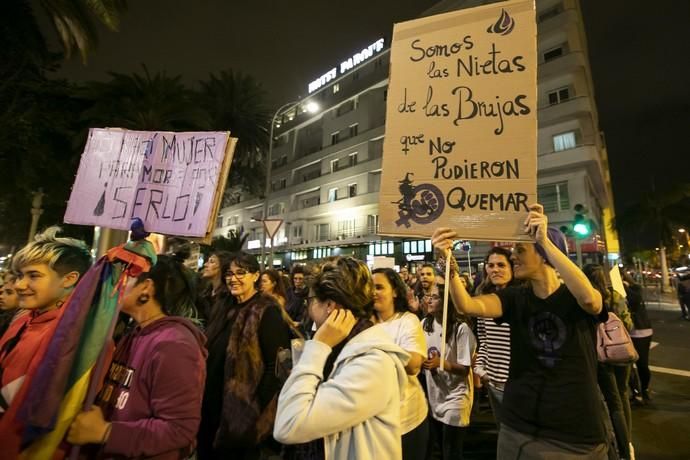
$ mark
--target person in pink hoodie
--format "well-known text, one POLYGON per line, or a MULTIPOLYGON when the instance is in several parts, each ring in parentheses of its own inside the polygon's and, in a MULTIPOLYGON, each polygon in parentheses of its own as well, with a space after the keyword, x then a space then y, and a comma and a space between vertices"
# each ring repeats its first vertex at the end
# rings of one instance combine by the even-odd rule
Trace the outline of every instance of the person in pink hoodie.
POLYGON ((173 459, 187 458, 193 452, 200 419, 201 403, 206 371, 205 366, 206 352, 204 335, 193 322, 185 318, 193 316, 195 293, 191 275, 181 264, 168 256, 160 256, 155 266, 128 285, 122 301, 122 310, 135 321, 136 327, 119 341, 96 406, 78 415, 70 428, 67 441, 75 445, 94 444, 101 447, 85 450, 101 457, 173 459))

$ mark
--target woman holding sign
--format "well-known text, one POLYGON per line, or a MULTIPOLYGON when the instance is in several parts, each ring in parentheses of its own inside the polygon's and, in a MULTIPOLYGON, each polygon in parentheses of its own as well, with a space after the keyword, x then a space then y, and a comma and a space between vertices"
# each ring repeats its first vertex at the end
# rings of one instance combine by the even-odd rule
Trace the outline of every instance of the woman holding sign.
MULTIPOLYGON (((525 231, 535 243, 517 243, 512 256, 515 278, 527 282, 525 286, 508 287, 493 294, 470 297, 455 274, 450 281, 451 296, 458 310, 469 315, 496 318, 497 322, 508 322, 511 326, 511 351, 510 378, 506 384, 502 410, 502 425, 498 442, 498 460, 518 459, 571 458, 601 460, 607 459, 606 436, 597 386, 597 360, 595 346, 595 330, 602 308, 602 297, 578 267, 568 259, 565 239, 562 233, 547 226, 548 221, 541 205, 531 205, 524 223, 525 231), (565 283, 560 283, 556 270, 565 283)), ((432 240, 435 248, 445 254, 451 249, 453 239, 460 239, 456 232, 448 228, 439 228, 434 232, 432 240)))

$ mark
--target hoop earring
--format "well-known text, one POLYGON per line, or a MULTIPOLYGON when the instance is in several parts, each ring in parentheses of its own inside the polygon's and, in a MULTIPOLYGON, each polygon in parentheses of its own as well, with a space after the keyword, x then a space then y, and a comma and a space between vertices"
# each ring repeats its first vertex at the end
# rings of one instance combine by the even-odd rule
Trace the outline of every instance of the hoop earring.
POLYGON ((150 299, 149 295, 147 294, 142 294, 136 299, 137 305, 143 305, 149 301, 150 299))

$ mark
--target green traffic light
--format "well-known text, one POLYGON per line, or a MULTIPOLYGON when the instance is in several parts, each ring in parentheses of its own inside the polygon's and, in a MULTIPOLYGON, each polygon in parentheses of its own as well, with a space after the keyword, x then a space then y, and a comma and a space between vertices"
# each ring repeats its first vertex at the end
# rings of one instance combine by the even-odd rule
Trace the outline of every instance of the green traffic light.
POLYGON ((586 236, 590 233, 590 229, 589 228, 586 224, 582 223, 578 223, 573 226, 573 228, 574 232, 582 236, 586 236))

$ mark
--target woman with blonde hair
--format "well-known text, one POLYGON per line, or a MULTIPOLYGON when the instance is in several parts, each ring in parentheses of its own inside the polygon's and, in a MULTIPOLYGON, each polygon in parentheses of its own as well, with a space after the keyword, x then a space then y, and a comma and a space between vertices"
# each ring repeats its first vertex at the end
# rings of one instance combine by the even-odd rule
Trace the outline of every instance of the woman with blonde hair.
POLYGON ((280 393, 274 431, 275 439, 285 444, 305 443, 297 458, 334 459, 401 459, 400 398, 408 381, 405 367, 410 355, 396 345, 380 325, 374 326, 370 320, 373 310, 374 285, 368 267, 362 262, 350 256, 328 260, 311 282, 309 297, 309 312, 317 328, 314 338, 305 343, 300 357, 280 393))

